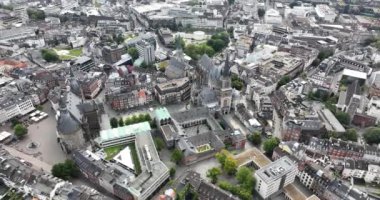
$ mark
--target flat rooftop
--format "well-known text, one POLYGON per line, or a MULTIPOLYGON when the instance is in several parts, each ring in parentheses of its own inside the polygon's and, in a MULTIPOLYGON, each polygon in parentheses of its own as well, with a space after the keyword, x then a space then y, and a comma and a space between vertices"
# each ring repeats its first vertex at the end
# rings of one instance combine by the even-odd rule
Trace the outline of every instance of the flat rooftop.
POLYGON ((249 150, 234 156, 235 160, 236 158, 237 164, 238 166, 242 166, 248 164, 249 162, 253 162, 260 168, 261 168, 268 165, 268 164, 272 163, 272 161, 260 151, 256 148, 251 148, 249 150))
POLYGON ((105 130, 100 131, 100 136, 101 142, 104 142, 121 138, 135 135, 139 133, 150 131, 151 129, 149 122, 142 122, 140 123, 134 124, 126 126, 116 128, 105 130))
POLYGON ((268 165, 267 165, 260 169, 256 171, 257 176, 258 176, 265 182, 271 182, 282 177, 285 173, 286 174, 296 168, 296 166, 290 158, 286 156, 284 156, 268 165))

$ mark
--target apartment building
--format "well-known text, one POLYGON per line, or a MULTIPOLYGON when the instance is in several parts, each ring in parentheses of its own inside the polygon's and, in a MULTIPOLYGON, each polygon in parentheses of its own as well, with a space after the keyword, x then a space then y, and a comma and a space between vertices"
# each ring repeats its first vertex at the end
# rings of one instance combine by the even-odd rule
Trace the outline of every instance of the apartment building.
POLYGON ((297 166, 287 155, 269 164, 260 169, 255 172, 255 176, 257 183, 255 188, 258 192, 262 198, 267 199, 273 194, 279 191, 284 187, 294 182, 294 180, 298 172, 297 166))
POLYGON ((137 43, 136 46, 137 49, 139 53, 139 57, 143 59, 146 64, 150 64, 154 62, 155 60, 155 49, 154 45, 153 45, 148 42, 144 40, 142 41, 137 43))

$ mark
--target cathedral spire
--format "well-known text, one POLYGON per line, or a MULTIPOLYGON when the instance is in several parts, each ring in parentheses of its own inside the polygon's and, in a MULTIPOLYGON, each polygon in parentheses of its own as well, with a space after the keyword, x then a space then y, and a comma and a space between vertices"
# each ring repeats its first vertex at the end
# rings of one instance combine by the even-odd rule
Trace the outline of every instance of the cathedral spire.
POLYGON ((230 67, 229 58, 229 54, 227 51, 226 56, 225 64, 222 70, 222 76, 225 77, 229 77, 230 75, 230 67))

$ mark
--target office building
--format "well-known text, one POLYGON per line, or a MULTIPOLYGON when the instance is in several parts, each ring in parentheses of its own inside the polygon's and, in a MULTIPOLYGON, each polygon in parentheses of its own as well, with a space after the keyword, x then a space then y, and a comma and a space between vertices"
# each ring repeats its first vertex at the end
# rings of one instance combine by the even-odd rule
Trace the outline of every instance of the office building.
POLYGON ((113 45, 115 46, 104 46, 102 50, 102 56, 105 62, 111 64, 115 63, 121 59, 121 57, 125 52, 125 47, 122 45, 118 45, 120 46, 113 45))
POLYGON ((285 156, 264 167, 255 172, 255 176, 257 183, 255 188, 262 198, 267 199, 273 194, 279 191, 286 186, 294 182, 294 180, 298 172, 297 166, 289 157, 285 156))
POLYGON ((191 91, 191 87, 189 78, 185 77, 186 78, 175 79, 162 83, 156 85, 155 88, 155 95, 160 104, 164 105, 170 103, 177 103, 185 101, 189 99, 190 97, 191 91))
POLYGON ((142 58, 145 63, 146 64, 150 64, 154 63, 155 59, 155 49, 154 45, 153 45, 148 42, 144 40, 142 41, 137 43, 136 46, 137 49, 139 53, 139 57, 142 58))
POLYGON ((90 58, 85 56, 81 56, 83 57, 78 57, 75 61, 72 66, 72 70, 75 71, 79 71, 89 72, 95 65, 94 61, 90 58))

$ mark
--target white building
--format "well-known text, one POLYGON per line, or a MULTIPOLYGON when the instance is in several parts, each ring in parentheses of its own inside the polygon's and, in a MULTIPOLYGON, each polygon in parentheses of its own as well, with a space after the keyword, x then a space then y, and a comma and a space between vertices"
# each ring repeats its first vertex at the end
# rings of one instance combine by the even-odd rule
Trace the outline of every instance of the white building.
POLYGON ((266 23, 269 24, 281 24, 282 22, 282 17, 279 12, 280 11, 278 11, 274 9, 270 9, 266 11, 264 18, 266 23))
POLYGON ((285 156, 262 168, 256 171, 254 175, 257 181, 256 188, 255 186, 256 191, 260 194, 262 198, 266 199, 275 193, 279 191, 284 187, 294 182, 294 180, 298 172, 298 169, 296 164, 286 156, 285 156))
POLYGON ((337 16, 335 9, 328 6, 329 5, 322 4, 318 4, 317 6, 316 4, 315 10, 318 17, 319 18, 324 21, 331 23, 332 23, 336 20, 335 19, 337 16))
POLYGON ((22 116, 34 110, 35 110, 35 108, 31 99, 27 97, 23 97, 23 98, 12 99, 10 98, 6 100, 6 102, 1 103, 0 110, 0 123, 2 123, 13 118, 17 116, 22 116))
POLYGON ((18 6, 13 9, 15 16, 21 19, 22 23, 25 24, 29 21, 29 17, 27 13, 27 6, 23 5, 24 6, 18 6))
POLYGON ((136 47, 139 53, 139 57, 143 59, 146 64, 150 64, 154 62, 155 60, 155 50, 153 45, 146 41, 141 41, 136 44, 136 47))

